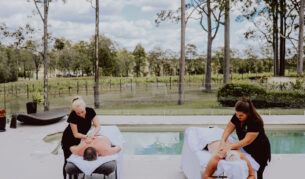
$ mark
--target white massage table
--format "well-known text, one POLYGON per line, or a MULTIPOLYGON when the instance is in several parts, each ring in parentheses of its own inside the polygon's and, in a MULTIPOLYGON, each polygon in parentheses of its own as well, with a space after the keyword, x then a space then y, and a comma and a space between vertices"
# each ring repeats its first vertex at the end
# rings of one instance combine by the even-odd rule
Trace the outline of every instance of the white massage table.
MULTIPOLYGON (((90 175, 98 168, 102 165, 108 162, 115 161, 116 165, 116 177, 117 179, 121 179, 122 178, 123 150, 123 145, 125 142, 123 137, 120 131, 117 126, 102 126, 101 129, 97 135, 101 135, 105 136, 110 140, 113 145, 119 146, 121 147, 121 151, 119 153, 109 156, 102 157, 98 157, 98 159, 94 161, 87 161, 83 160, 83 157, 72 154, 67 160, 67 161, 72 163, 76 166, 86 175, 90 175)), ((92 133, 93 129, 88 132, 88 133, 92 133)))
MULTIPOLYGON (((216 140, 220 140, 223 132, 223 129, 215 127, 211 128, 205 128, 191 127, 187 128, 184 134, 184 142, 182 151, 181 168, 188 179, 202 179, 203 174, 205 169, 208 162, 212 156, 207 150, 202 149, 209 143, 216 140)), ((229 161, 221 160, 218 165, 217 169, 213 175, 213 177, 217 178, 240 179, 246 179, 248 176, 248 169, 247 165, 245 161, 229 161)), ((257 172, 259 165, 253 158, 242 149, 239 149, 245 153, 251 164, 255 172, 257 172)), ((230 136, 228 141, 235 142, 230 136)))

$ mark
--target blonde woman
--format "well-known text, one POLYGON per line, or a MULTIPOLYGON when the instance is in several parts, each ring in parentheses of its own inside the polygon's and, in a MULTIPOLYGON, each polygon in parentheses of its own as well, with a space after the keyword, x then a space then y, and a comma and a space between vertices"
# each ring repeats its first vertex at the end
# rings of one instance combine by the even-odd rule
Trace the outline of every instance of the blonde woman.
POLYGON ((67 162, 66 159, 72 154, 70 150, 71 145, 72 146, 77 145, 80 143, 81 139, 85 140, 89 144, 95 136, 99 131, 101 127, 100 126, 98 118, 93 108, 87 107, 86 108, 86 104, 82 98, 78 96, 79 97, 74 97, 72 100, 71 109, 71 113, 70 113, 67 121, 69 124, 64 131, 63 134, 61 143, 64 154, 65 162, 64 160, 63 173, 65 179, 66 177, 65 167, 67 162), (91 133, 88 135, 86 135, 87 133, 90 129, 92 125, 92 122, 95 128, 95 130, 91 133))

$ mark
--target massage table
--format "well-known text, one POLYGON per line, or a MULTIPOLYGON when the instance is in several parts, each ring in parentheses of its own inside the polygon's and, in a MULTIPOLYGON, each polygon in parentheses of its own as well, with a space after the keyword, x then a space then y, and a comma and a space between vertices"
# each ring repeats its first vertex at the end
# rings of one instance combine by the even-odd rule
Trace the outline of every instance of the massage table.
MULTIPOLYGON (((103 175, 105 179, 106 177, 109 178, 121 179, 122 173, 123 153, 123 149, 124 139, 120 131, 117 126, 102 126, 101 129, 97 135, 101 135, 105 136, 110 140, 112 144, 121 147, 121 151, 118 153, 110 156, 98 157, 98 159, 94 161, 86 161, 80 156, 72 154, 67 160, 67 164, 65 168, 66 172, 68 175, 69 179, 73 177, 77 177, 81 174, 85 176, 91 176, 96 174, 103 175)), ((88 133, 89 135, 93 130, 92 128, 88 133)))
MULTIPOLYGON (((202 177, 208 162, 212 156, 207 150, 202 150, 205 146, 213 141, 220 140, 222 136, 224 130, 218 127, 202 128, 194 127, 190 127, 185 130, 184 137, 184 142, 182 151, 181 168, 185 175, 189 179, 202 179, 202 177)), ((242 179, 247 179, 248 175, 248 167, 245 161, 229 161, 221 160, 218 164, 217 169, 212 176, 215 178, 242 179)), ((246 155, 252 166, 255 172, 256 173, 260 165, 248 154, 241 148, 240 150, 246 155)), ((231 137, 229 137, 228 141, 232 142, 236 141, 231 137)))

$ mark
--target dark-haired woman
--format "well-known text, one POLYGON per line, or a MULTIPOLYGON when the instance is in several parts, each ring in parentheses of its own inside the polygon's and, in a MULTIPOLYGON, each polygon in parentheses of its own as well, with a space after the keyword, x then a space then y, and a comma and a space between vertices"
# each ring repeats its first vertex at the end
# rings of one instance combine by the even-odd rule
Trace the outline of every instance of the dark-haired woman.
POLYGON ((235 113, 232 118, 230 122, 228 123, 226 128, 222 136, 221 144, 219 148, 219 153, 223 155, 229 150, 236 149, 243 147, 243 149, 249 153, 260 165, 260 167, 257 173, 257 178, 262 179, 264 170, 267 165, 267 162, 271 160, 271 153, 270 144, 268 139, 265 133, 264 127, 264 123, 261 117, 257 112, 252 102, 248 98, 244 98, 235 104, 235 113), (236 133, 240 141, 228 145, 224 145, 230 135, 235 129, 236 133))

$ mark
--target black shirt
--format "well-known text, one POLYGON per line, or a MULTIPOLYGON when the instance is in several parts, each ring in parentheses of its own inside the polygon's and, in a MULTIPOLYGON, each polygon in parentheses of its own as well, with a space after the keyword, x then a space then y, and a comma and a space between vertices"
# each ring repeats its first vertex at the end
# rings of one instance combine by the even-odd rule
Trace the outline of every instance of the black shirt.
MULTIPOLYGON (((86 113, 85 118, 83 118, 77 115, 75 111, 72 111, 69 116, 67 121, 68 123, 72 123, 77 125, 78 132, 85 135, 90 130, 92 123, 93 118, 96 116, 94 109, 87 107, 86 108, 86 113)), ((63 149, 68 149, 68 151, 70 147, 74 145, 78 145, 80 143, 80 139, 74 137, 70 124, 66 127, 66 128, 63 133, 62 140, 62 145, 63 149)))
POLYGON ((248 116, 243 125, 242 127, 241 125, 241 121, 237 118, 235 114, 234 114, 231 120, 231 121, 235 126, 237 135, 240 141, 241 140, 246 136, 247 132, 257 132, 259 133, 255 140, 250 144, 242 148, 249 153, 260 165, 266 165, 268 160, 270 161, 271 157, 270 143, 265 133, 262 123, 256 118, 252 116, 248 116))

